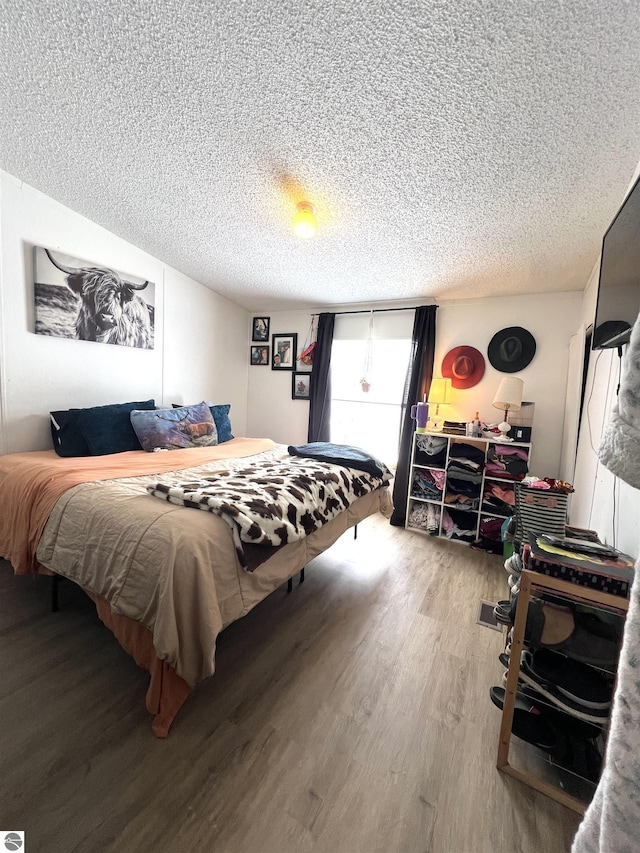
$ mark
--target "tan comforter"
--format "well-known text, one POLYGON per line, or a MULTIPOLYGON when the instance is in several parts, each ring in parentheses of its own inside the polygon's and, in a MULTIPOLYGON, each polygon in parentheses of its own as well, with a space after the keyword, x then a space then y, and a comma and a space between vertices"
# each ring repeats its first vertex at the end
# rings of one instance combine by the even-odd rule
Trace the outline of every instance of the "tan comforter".
POLYGON ((249 456, 276 447, 275 443, 268 439, 237 438, 217 446, 153 453, 148 453, 140 450, 95 457, 60 458, 53 450, 18 453, 0 456, 0 555, 10 561, 16 574, 24 574, 37 571, 36 550, 42 531, 57 500, 67 490, 81 483, 97 480, 109 480, 114 478, 192 469, 195 465, 249 456))
POLYGON ((276 460, 287 455, 287 449, 268 440, 235 439, 216 448, 202 448, 153 454, 134 452, 105 457, 106 468, 99 472, 99 456, 86 460, 9 460, 9 456, 0 458, 0 468, 7 474, 0 484, 0 512, 7 506, 7 499, 19 501, 9 514, 20 522, 7 535, 7 524, 0 523, 0 552, 19 570, 33 569, 36 561, 109 601, 112 611, 139 622, 151 630, 158 658, 166 660, 190 686, 214 673, 216 637, 225 626, 242 616, 290 576, 333 543, 349 527, 378 510, 389 516, 392 504, 386 487, 359 498, 348 510, 305 539, 284 546, 253 573, 246 573, 239 564, 228 525, 215 515, 159 501, 146 492, 146 486, 166 471, 167 482, 175 479, 175 470, 189 478, 241 466, 246 457, 260 452, 276 460), (124 469, 136 476, 123 477, 124 469))

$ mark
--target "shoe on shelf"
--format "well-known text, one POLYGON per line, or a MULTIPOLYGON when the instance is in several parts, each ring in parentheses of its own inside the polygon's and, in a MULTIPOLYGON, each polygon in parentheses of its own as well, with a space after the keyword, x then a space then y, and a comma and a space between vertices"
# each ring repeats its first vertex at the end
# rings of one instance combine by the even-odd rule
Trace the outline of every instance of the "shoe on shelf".
MULTIPOLYGON (((600 729, 576 722, 560 712, 554 710, 539 701, 534 693, 525 692, 525 688, 516 692, 511 730, 513 735, 539 748, 549 755, 553 761, 573 773, 594 783, 598 782, 602 766, 602 756, 597 745, 597 739, 601 733, 600 729), (590 729, 591 733, 585 734, 590 729)), ((506 693, 505 688, 495 686, 490 689, 490 699, 499 709, 503 710, 506 693)))
POLYGON ((563 759, 556 763, 573 773, 595 784, 599 781, 602 769, 603 757, 595 741, 580 737, 575 731, 567 730, 568 747, 567 753, 563 759))
POLYGON ((576 624, 593 635, 609 640, 619 645, 621 644, 624 624, 624 619, 618 615, 596 611, 590 608, 579 605, 576 607, 575 618, 576 624))
POLYGON ((506 571, 515 576, 519 577, 521 573, 523 567, 523 563, 521 558, 519 554, 514 554, 506 559, 504 563, 504 567, 506 571))
MULTIPOLYGON (((545 719, 540 710, 526 697, 516 693, 514 708, 513 721, 511 731, 517 737, 559 758, 564 757, 567 745, 564 735, 545 719)), ((502 687, 495 686, 490 688, 490 699, 499 709, 503 709, 506 692, 502 687)))
MULTIPOLYGON (((534 648, 542 647, 559 651, 576 661, 609 670, 615 669, 619 655, 619 643, 605 636, 600 636, 585 628, 582 616, 576 617, 574 606, 561 606, 539 599, 532 598, 529 605, 525 631, 525 640, 534 648)), ((516 602, 512 606, 512 620, 515 621, 516 602)))
POLYGON ((570 659, 561 653, 545 649, 539 649, 527 655, 527 665, 534 676, 560 696, 566 698, 581 708, 607 712, 611 706, 613 691, 613 681, 591 666, 570 659))
POLYGON ((511 605, 511 600, 500 600, 495 604, 493 611, 494 616, 497 622, 507 625, 512 625, 510 613, 511 605))
MULTIPOLYGON (((542 714, 564 728, 569 727, 578 737, 588 739, 597 739, 603 735, 603 721, 593 723, 583 720, 562 710, 552 703, 549 699, 525 682, 519 680, 517 684, 517 694, 527 698, 531 704, 535 705, 542 714)), ((502 686, 506 688, 506 683, 508 675, 509 655, 504 653, 499 656, 500 662, 506 667, 502 677, 502 686)))
MULTIPOLYGON (((566 679, 564 688, 560 689, 558 685, 541 675, 540 671, 560 671, 563 666, 561 662, 552 662, 549 656, 555 654, 547 650, 537 650, 536 652, 524 651, 521 656, 520 679, 556 707, 581 721, 601 725, 607 722, 609 715, 611 696, 607 699, 607 686, 598 681, 605 678, 600 673, 586 666, 575 676, 560 676, 566 679), (583 683, 579 684, 582 678, 583 683)), ((575 662, 569 662, 578 666, 575 662)))

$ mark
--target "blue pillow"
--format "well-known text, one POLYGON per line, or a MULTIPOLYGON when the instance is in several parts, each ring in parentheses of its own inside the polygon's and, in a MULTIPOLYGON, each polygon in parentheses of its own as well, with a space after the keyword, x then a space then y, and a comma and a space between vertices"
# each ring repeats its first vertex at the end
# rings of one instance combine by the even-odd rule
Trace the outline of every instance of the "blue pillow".
POLYGON ((130 422, 130 412, 137 409, 154 410, 155 400, 118 404, 82 409, 73 412, 76 421, 92 455, 104 455, 134 450, 140 450, 140 444, 130 422))
POLYGON ((154 409, 155 399, 145 401, 139 401, 95 407, 50 412, 51 430, 54 449, 59 456, 68 457, 102 455, 140 449, 140 445, 130 423, 129 414, 133 409, 154 409))
POLYGON ((218 442, 221 443, 228 441, 234 438, 231 428, 231 424, 229 416, 230 404, 218 405, 208 404, 216 426, 218 434, 218 442))
POLYGON ((131 424, 143 449, 147 451, 160 450, 169 450, 193 447, 212 446, 218 443, 217 429, 209 408, 203 401, 198 405, 148 411, 132 411, 130 415, 131 424))
MULTIPOLYGON (((234 438, 232 431, 229 415, 231 404, 215 405, 209 402, 207 403, 215 423, 218 435, 218 442, 219 444, 230 440, 234 438)), ((179 404, 174 403, 172 408, 178 408, 179 404)))
POLYGON ((90 456, 91 452, 81 432, 74 415, 74 410, 50 411, 50 427, 54 450, 60 456, 65 458, 90 456))

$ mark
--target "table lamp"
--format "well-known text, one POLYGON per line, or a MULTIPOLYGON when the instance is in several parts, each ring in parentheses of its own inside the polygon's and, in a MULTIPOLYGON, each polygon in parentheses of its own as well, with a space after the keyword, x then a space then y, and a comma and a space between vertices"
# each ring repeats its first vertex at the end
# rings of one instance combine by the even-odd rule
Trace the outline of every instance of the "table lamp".
POLYGON ((451 383, 451 379, 440 378, 432 380, 428 396, 428 402, 431 406, 436 405, 434 416, 429 422, 428 427, 431 431, 442 431, 442 424, 438 419, 440 404, 446 404, 449 402, 451 383))
POLYGON ((493 406, 504 411, 504 421, 498 425, 501 435, 501 441, 513 441, 507 435, 510 429, 508 421, 508 414, 510 410, 516 411, 521 408, 524 381, 516 377, 507 377, 502 379, 492 403, 493 406))

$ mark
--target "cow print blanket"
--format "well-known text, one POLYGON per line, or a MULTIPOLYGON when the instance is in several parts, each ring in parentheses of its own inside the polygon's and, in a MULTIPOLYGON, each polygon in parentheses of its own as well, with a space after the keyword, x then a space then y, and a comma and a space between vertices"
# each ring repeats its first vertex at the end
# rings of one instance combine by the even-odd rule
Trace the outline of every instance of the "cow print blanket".
POLYGON ((275 548, 305 537, 339 514, 360 497, 387 483, 393 477, 385 465, 382 477, 342 466, 306 459, 291 458, 286 461, 260 461, 234 471, 220 473, 194 481, 173 483, 157 482, 146 487, 149 493, 173 504, 209 511, 220 516, 230 526, 240 564, 251 571, 256 565, 249 566, 243 543, 275 548))

